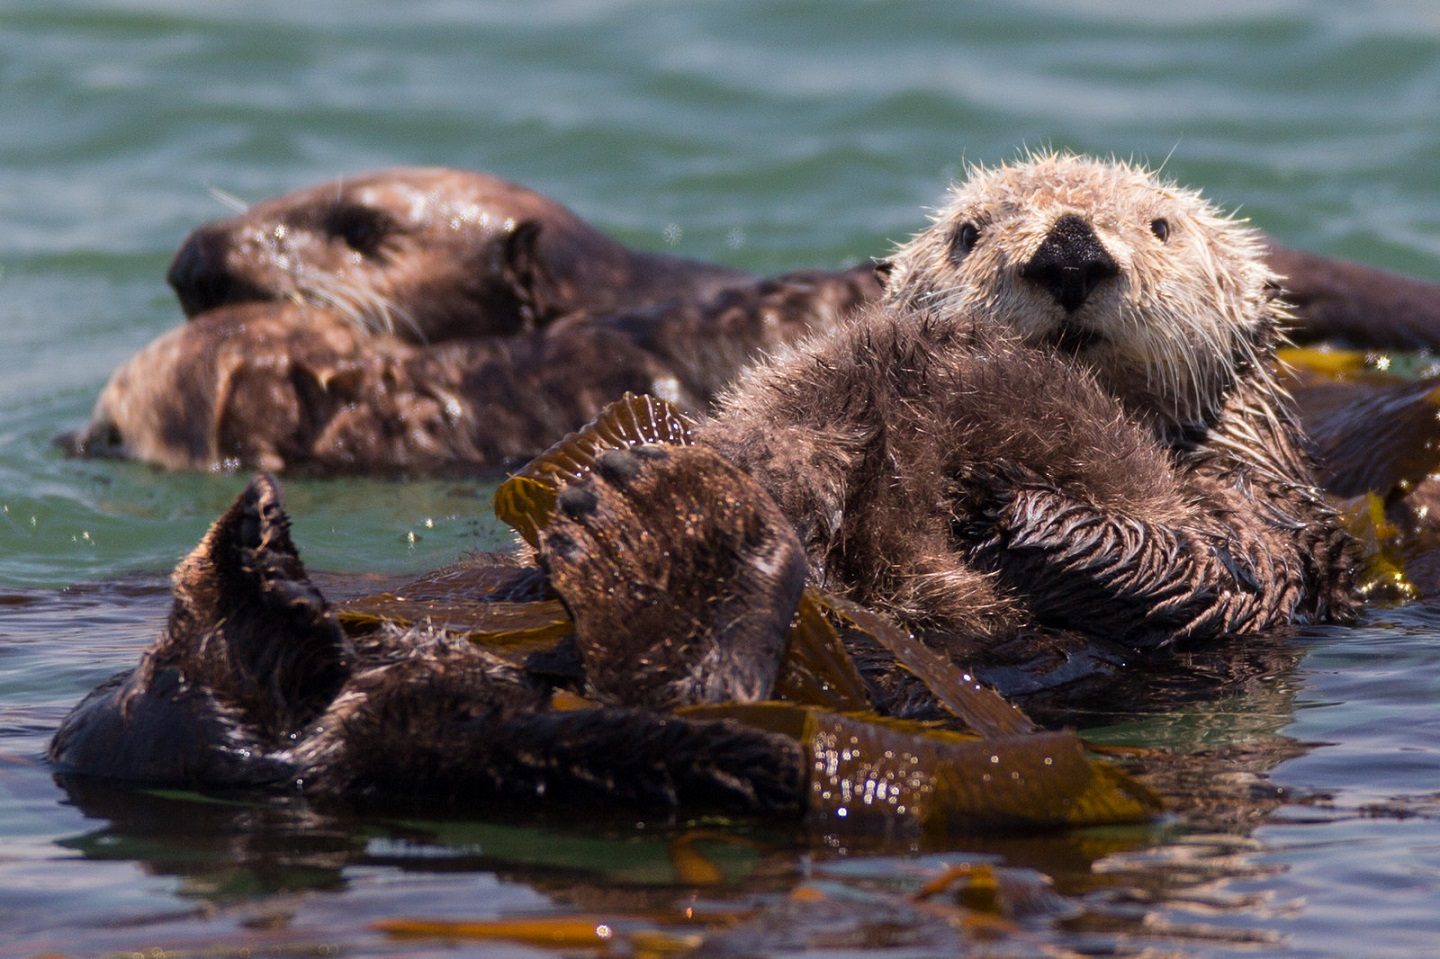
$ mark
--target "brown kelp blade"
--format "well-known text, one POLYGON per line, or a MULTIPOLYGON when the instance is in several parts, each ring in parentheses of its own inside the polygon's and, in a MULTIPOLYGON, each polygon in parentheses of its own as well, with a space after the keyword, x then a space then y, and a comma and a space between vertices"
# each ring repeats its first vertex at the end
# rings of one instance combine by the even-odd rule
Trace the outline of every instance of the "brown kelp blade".
POLYGON ((1125 773, 1088 757, 1080 739, 1069 731, 982 739, 918 724, 777 703, 696 707, 681 711, 695 718, 727 718, 796 739, 805 747, 810 764, 809 819, 821 827, 892 828, 896 822, 909 822, 925 834, 948 834, 983 828, 1069 827, 1146 821, 1161 811, 1160 799, 1125 773))
MULTIPOLYGON (((647 443, 687 445, 692 441, 692 422, 669 403, 653 397, 629 394, 604 409, 594 421, 561 440, 500 486, 495 497, 496 514, 532 545, 538 546, 540 534, 552 520, 558 493, 568 484, 585 478, 593 468, 596 458, 605 451, 647 443)), ((799 702, 841 710, 867 710, 871 705, 866 687, 824 611, 808 590, 799 607, 791 630, 786 661, 781 670, 777 695, 799 702)))
MULTIPOLYGON (((840 597, 824 595, 809 589, 797 610, 775 695, 793 702, 838 710, 859 710, 871 707, 868 692, 827 613, 875 639, 926 685, 945 709, 979 734, 993 736, 1027 733, 1037 728, 1023 713, 990 690, 966 678, 896 624, 840 597)), ((594 421, 554 445, 499 487, 495 499, 496 514, 533 545, 538 545, 540 532, 552 521, 558 491, 590 474, 600 453, 645 443, 689 444, 692 439, 692 422, 662 399, 630 394, 604 409, 594 421)))
POLYGON ((865 684, 844 646, 838 631, 826 617, 823 603, 815 590, 807 588, 797 609, 775 689, 775 697, 794 703, 843 711, 868 710, 872 704, 865 684))
POLYGON ((605 407, 597 417, 579 430, 569 434, 535 458, 498 488, 494 500, 496 514, 533 546, 539 546, 538 533, 548 525, 553 514, 556 494, 568 484, 581 480, 590 474, 599 455, 610 450, 624 449, 643 444, 690 445, 694 423, 675 407, 663 400, 652 396, 626 393, 622 398, 605 407))
POLYGON ((1018 735, 1035 732, 1038 728, 1025 713, 991 689, 982 685, 931 650, 892 620, 839 596, 816 592, 814 601, 877 641, 907 670, 921 680, 947 712, 959 719, 971 730, 983 737, 1018 735))

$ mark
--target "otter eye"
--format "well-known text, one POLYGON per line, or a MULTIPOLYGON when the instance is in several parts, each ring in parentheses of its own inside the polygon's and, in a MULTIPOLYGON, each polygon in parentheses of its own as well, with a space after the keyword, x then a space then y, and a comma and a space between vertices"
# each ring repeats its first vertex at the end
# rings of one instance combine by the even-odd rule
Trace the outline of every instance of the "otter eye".
POLYGON ((966 222, 954 233, 952 256, 957 262, 970 252, 978 241, 980 234, 979 229, 972 223, 966 222))
POLYGON ((370 208, 357 206, 338 207, 329 217, 327 228, 332 235, 340 237, 350 248, 364 255, 372 255, 377 252, 386 235, 391 232, 392 224, 384 213, 370 208))
POLYGON ((1170 233, 1170 227, 1167 220, 1163 218, 1158 218, 1151 221, 1150 226, 1151 231, 1162 243, 1168 240, 1170 233))

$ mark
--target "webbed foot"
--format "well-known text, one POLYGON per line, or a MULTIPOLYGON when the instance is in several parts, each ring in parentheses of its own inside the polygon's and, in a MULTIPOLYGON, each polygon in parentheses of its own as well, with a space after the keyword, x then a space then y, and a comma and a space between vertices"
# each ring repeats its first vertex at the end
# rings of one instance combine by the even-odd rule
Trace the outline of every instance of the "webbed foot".
POLYGON ((164 637, 153 652, 158 664, 181 666, 190 682, 210 688, 218 697, 243 708, 246 721, 273 735, 295 730, 324 709, 349 675, 349 646, 324 597, 310 581, 289 535, 289 520, 283 510, 279 483, 268 474, 258 474, 173 573, 174 603, 164 637))

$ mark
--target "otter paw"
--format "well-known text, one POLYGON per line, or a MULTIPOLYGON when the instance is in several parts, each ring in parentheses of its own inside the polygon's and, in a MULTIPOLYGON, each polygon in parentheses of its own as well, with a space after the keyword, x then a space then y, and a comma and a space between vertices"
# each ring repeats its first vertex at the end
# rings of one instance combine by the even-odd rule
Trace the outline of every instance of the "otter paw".
POLYGON ((182 667, 188 677, 244 710, 248 722, 274 735, 290 731, 308 721, 329 703, 349 673, 350 647, 321 592, 310 582, 289 534, 289 520, 283 509, 279 485, 270 475, 258 474, 173 573, 174 603, 165 634, 155 652, 161 663, 182 667))
POLYGON ((541 550, 553 583, 575 619, 577 640, 591 694, 604 702, 659 707, 729 700, 749 701, 769 697, 784 653, 787 632, 804 584, 805 560, 797 535, 773 502, 748 476, 708 448, 644 445, 601 454, 590 479, 559 494, 555 518, 542 539, 541 550))

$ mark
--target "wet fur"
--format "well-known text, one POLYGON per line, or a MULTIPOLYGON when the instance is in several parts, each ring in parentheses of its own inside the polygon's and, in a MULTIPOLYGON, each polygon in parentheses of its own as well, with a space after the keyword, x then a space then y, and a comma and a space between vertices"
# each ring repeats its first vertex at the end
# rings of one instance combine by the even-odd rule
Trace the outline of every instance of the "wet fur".
MULTIPOLYGON (((60 440, 74 454, 134 457, 173 469, 257 469, 336 473, 492 472, 534 455, 626 390, 651 392, 700 412, 744 365, 810 332, 832 328, 855 307, 879 298, 883 271, 865 265, 845 271, 807 270, 759 281, 722 267, 626 249, 545 196, 485 174, 438 168, 397 168, 299 190, 195 230, 178 251, 168 276, 197 329, 167 332, 115 373, 85 430, 60 440)), ((1271 295, 1283 286, 1301 308, 1299 332, 1387 345, 1440 343, 1435 285, 1277 247, 1257 248, 1252 237, 1239 237, 1245 258, 1279 271, 1243 295, 1271 295)), ((1162 383, 1131 376, 1132 410, 1154 407, 1163 393, 1194 407, 1205 399, 1177 385, 1224 373, 1223 350, 1193 350, 1171 339, 1171 355, 1188 357, 1194 369, 1152 369, 1162 383)), ((1114 248, 1128 262, 1155 265, 1141 218, 1114 248)), ((1367 472, 1364 456, 1326 464, 1343 485, 1367 472)), ((1190 308, 1180 305, 1167 323, 1133 332, 1182 331, 1190 308)), ((1145 312, 1165 306, 1139 286, 1134 301, 1145 312)), ((1223 283, 1235 259, 1211 264, 1212 280, 1223 283)), ((1167 344, 1156 340, 1147 351, 1160 356, 1167 344)))
POLYGON ((1251 231, 1214 213, 1197 195, 1158 183, 1142 170, 1062 155, 1043 155, 996 171, 976 171, 927 230, 898 251, 884 304, 744 374, 698 436, 754 475, 797 525, 817 581, 889 610, 906 621, 980 645, 1035 623, 1145 645, 1345 617, 1351 609, 1351 543, 1318 493, 1289 402, 1270 372, 1281 317, 1251 231), (1059 216, 1079 211, 1120 261, 1120 274, 1071 316, 1018 274, 1059 216), (1050 344, 1061 323, 1084 323, 1101 336, 1075 352, 1050 344), (980 222, 980 243, 961 256, 953 246, 961 225, 980 222), (1170 243, 1157 242, 1149 223, 1162 215, 1173 221, 1170 243))
POLYGON ((671 300, 703 300, 727 285, 750 280, 740 271, 665 255, 631 250, 590 226, 561 204, 519 185, 485 174, 427 166, 376 171, 303 189, 255 204, 236 217, 205 224, 185 239, 167 275, 188 316, 222 306, 253 301, 296 302, 327 309, 351 320, 360 331, 392 334, 409 341, 425 343, 466 336, 505 335, 540 328, 554 318, 577 311, 602 312, 671 300))
MULTIPOLYGON (((800 745, 789 739, 722 721, 689 720, 638 706, 768 696, 803 573, 798 544, 770 505, 748 510, 741 495, 720 519, 703 521, 721 544, 730 538, 744 547, 706 594, 671 598, 697 637, 723 636, 737 624, 730 590, 743 603, 750 588, 773 601, 758 604, 774 616, 743 619, 740 649, 771 657, 768 680, 752 666, 735 674, 757 678, 739 687, 711 679, 702 690, 683 683, 684 677, 708 670, 709 646, 678 653, 659 635, 627 632, 610 637, 617 643, 654 643, 677 670, 670 678, 644 677, 633 688, 616 676, 600 675, 585 687, 597 703, 591 708, 555 712, 545 671, 518 667, 440 629, 388 627, 347 639, 295 553, 274 479, 258 475, 174 573, 174 606, 163 633, 135 669, 104 684, 73 709, 51 742, 50 758, 59 773, 170 784, 244 786, 297 791, 321 802, 370 807, 419 804, 475 812, 496 804, 556 803, 799 815, 805 778, 800 745), (670 695, 658 690, 667 681, 679 683, 670 695), (750 550, 770 561, 753 566, 750 550)), ((616 481, 592 484, 589 495, 604 506, 562 526, 571 542, 611 519, 616 501, 656 488, 651 463, 620 461, 616 481)), ((708 466, 676 470, 679 476, 707 475, 714 489, 728 472, 744 490, 749 482, 707 450, 677 451, 687 464, 698 458, 708 466)), ((561 558, 556 561, 559 594, 578 609, 598 600, 564 572, 586 564, 561 558)), ((591 667, 615 665, 619 650, 593 649, 591 667)), ((663 558, 650 557, 652 573, 664 580, 663 558)), ((613 551, 601 561, 626 562, 613 551)))
POLYGON ((879 289, 874 269, 867 266, 842 274, 794 274, 723 292, 710 299, 567 317, 509 336, 466 337, 424 346, 369 333, 334 311, 297 303, 243 303, 217 307, 162 335, 120 367, 102 391, 85 430, 60 442, 79 455, 131 457, 173 469, 256 469, 328 474, 494 473, 527 460, 626 392, 657 394, 691 411, 703 410, 721 387, 758 355, 827 325, 879 289))

